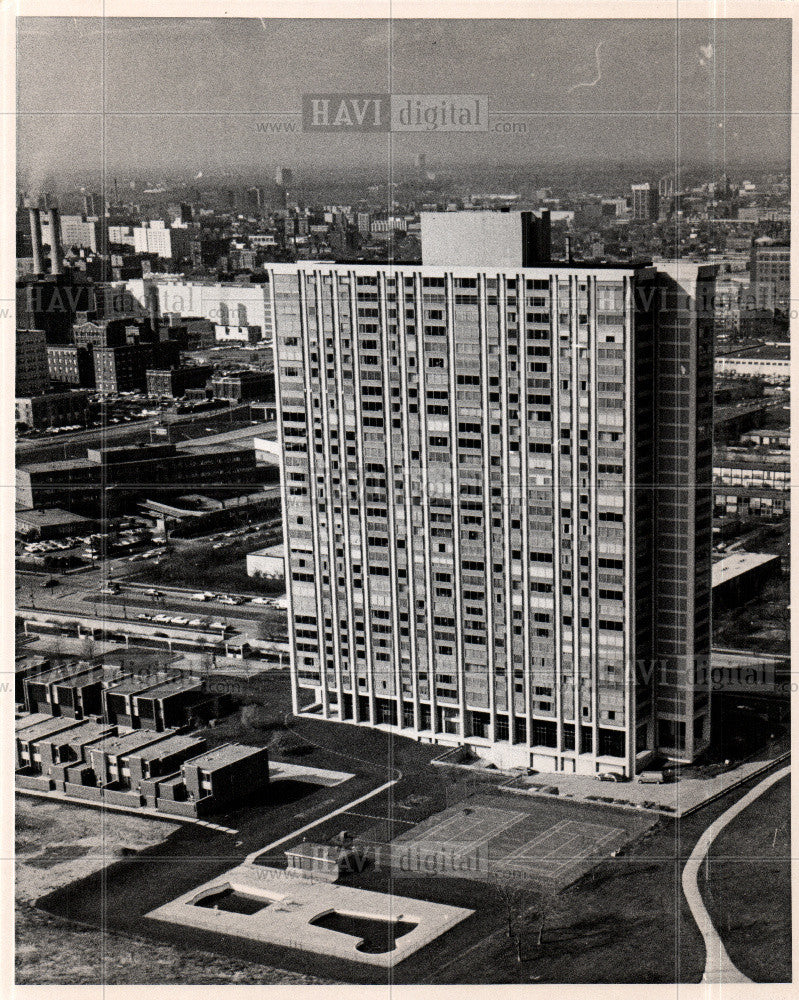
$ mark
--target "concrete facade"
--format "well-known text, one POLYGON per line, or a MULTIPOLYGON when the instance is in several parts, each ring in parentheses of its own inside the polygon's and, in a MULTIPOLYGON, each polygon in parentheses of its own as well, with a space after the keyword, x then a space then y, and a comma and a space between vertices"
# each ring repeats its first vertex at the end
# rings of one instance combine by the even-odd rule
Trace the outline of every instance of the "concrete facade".
POLYGON ((374 726, 446 746, 464 744, 501 765, 563 771, 631 773, 655 751, 691 760, 710 742, 708 696, 694 692, 684 668, 710 652, 712 317, 702 310, 716 270, 688 263, 640 266, 551 263, 529 268, 306 264, 272 266, 279 418, 288 545, 287 578, 296 712, 374 726), (663 663, 660 675, 636 676, 637 661, 663 663))

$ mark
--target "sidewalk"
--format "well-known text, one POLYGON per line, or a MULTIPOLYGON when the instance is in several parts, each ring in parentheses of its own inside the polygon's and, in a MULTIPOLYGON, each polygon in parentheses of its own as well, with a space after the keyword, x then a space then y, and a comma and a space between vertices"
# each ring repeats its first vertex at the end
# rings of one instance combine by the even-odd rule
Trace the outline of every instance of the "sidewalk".
POLYGON ((558 787, 558 797, 638 809, 646 809, 677 817, 685 816, 739 784, 789 758, 789 752, 779 753, 776 749, 773 756, 761 755, 721 774, 705 778, 685 776, 672 784, 643 784, 637 779, 627 782, 602 782, 590 775, 567 775, 556 773, 542 773, 530 776, 523 775, 513 780, 514 790, 508 788, 510 781, 505 784, 504 789, 510 799, 514 794, 539 795, 549 798, 553 797, 553 793, 544 792, 543 788, 558 787))
POLYGON ((732 820, 771 787, 790 773, 790 767, 784 767, 763 780, 714 821, 703 834, 695 846, 683 871, 682 880, 683 890, 691 912, 704 941, 706 953, 706 964, 702 982, 709 983, 752 982, 732 962, 705 906, 698 883, 699 870, 713 841, 732 820))

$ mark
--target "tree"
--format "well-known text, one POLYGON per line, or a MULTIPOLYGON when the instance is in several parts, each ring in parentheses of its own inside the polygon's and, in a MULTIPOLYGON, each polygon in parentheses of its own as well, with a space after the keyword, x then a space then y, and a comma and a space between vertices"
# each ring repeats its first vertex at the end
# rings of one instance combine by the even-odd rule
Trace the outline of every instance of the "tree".
POLYGON ((554 889, 542 892, 539 896, 539 924, 536 944, 539 949, 542 945, 543 933, 546 922, 554 910, 557 900, 557 894, 554 889))
MULTIPOLYGON (((507 923, 507 935, 513 941, 518 965, 523 962, 523 941, 530 926, 533 914, 540 912, 540 899, 541 895, 538 885, 522 872, 509 870, 495 872, 495 890, 505 911, 507 923)), ((543 926, 539 925, 539 946, 543 926)))

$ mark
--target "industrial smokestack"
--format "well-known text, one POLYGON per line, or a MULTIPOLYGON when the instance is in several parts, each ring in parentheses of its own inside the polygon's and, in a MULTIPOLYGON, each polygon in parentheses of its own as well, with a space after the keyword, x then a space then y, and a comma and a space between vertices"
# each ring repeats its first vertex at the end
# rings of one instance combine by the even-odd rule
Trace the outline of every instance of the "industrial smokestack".
POLYGON ((61 243, 60 220, 58 209, 51 206, 48 211, 50 234, 51 256, 51 275, 61 275, 63 272, 63 252, 61 243))
POLYGON ((44 270, 42 244, 42 235, 40 209, 33 207, 29 208, 30 231, 32 247, 33 265, 33 272, 36 274, 42 274, 44 270))

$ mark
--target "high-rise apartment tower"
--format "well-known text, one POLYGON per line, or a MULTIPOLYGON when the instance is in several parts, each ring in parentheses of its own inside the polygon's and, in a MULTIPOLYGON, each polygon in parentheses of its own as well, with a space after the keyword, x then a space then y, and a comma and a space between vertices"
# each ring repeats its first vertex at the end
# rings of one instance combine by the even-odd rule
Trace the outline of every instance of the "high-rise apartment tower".
POLYGON ((315 261, 270 265, 275 335, 294 707, 298 714, 382 728, 446 746, 464 744, 501 765, 586 773, 634 773, 657 751, 690 761, 709 744, 709 695, 695 680, 710 651, 712 376, 712 268, 683 262, 666 265, 549 262, 523 214, 471 212, 422 217, 422 265, 343 264, 315 261))

